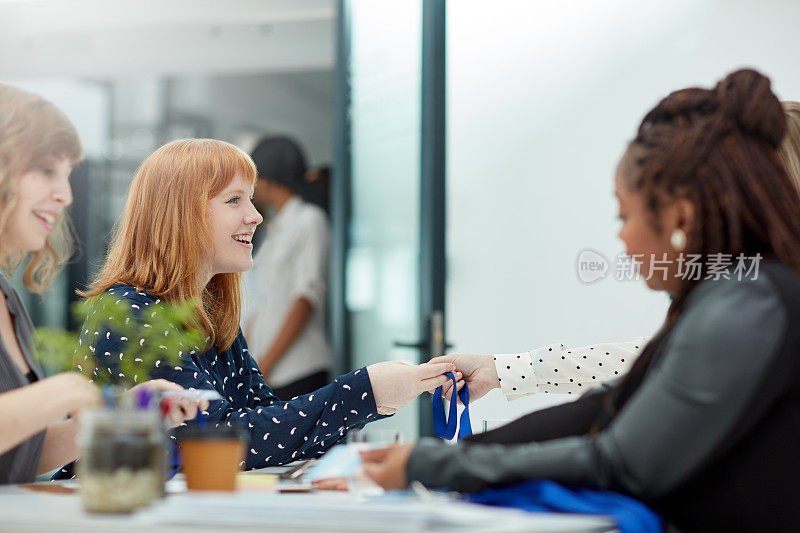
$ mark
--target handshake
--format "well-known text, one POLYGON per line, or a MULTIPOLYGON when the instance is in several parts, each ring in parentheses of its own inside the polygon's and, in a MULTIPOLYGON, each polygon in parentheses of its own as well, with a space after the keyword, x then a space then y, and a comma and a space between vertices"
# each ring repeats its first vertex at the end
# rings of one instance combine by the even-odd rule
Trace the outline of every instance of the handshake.
MULTIPOLYGON (((453 364, 458 373, 457 391, 461 389, 464 384, 468 384, 470 403, 482 397, 492 389, 501 387, 493 356, 489 355, 469 354, 451 354, 430 359, 429 364, 437 364, 448 363, 453 364)), ((449 400, 452 394, 453 384, 449 378, 442 388, 442 395, 449 400)))
POLYGON ((412 365, 398 361, 380 362, 367 367, 368 373, 379 414, 390 415, 412 401, 423 392, 432 392, 441 385, 443 395, 449 399, 453 392, 453 381, 444 373, 452 372, 456 379, 456 390, 460 390, 464 384, 468 384, 472 401, 481 397, 491 390, 499 386, 499 381, 492 357, 487 355, 474 355, 459 354, 436 357, 424 364, 412 365))

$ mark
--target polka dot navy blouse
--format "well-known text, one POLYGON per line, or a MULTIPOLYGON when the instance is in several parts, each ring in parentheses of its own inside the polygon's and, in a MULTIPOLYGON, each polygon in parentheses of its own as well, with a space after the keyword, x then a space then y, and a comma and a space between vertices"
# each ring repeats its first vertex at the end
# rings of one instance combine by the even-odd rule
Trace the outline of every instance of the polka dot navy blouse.
MULTIPOLYGON (((232 346, 224 352, 219 352, 215 346, 201 354, 190 350, 179 366, 161 365, 150 378, 163 378, 187 388, 217 390, 225 400, 212 402, 206 414, 209 423, 230 425, 237 424, 249 430, 250 440, 245 467, 249 469, 282 464, 295 460, 316 457, 345 436, 349 429, 360 428, 370 421, 379 419, 367 371, 362 368, 337 378, 330 384, 310 394, 301 396, 289 401, 280 401, 265 383, 257 365, 249 353, 246 342, 240 330, 232 346)), ((120 350, 123 340, 113 332, 113 323, 108 325, 111 331, 96 332, 83 330, 80 342, 93 344, 94 355, 113 372, 118 373, 118 361, 125 356, 120 350)), ((106 292, 129 301, 133 309, 143 310, 159 301, 155 296, 127 285, 115 285, 106 292)), ((139 312, 143 327, 148 327, 145 313, 139 312)))

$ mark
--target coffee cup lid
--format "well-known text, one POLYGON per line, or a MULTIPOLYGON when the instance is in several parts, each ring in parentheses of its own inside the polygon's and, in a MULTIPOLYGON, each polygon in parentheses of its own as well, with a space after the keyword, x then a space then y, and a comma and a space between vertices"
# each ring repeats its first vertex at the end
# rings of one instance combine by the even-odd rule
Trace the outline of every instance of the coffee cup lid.
POLYGON ((192 424, 176 430, 176 436, 179 441, 188 440, 230 440, 234 439, 247 440, 248 434, 244 429, 237 425, 231 425, 223 424, 219 426, 209 425, 202 427, 196 424, 192 424))

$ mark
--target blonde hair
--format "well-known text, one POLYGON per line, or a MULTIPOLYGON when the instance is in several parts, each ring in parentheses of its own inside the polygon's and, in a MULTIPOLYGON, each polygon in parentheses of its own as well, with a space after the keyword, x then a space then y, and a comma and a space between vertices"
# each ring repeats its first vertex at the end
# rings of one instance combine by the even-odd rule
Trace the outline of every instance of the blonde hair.
POLYGON ((787 123, 787 130, 778 151, 788 174, 796 188, 800 191, 800 103, 792 101, 784 101, 782 104, 787 123))
POLYGON ((123 214, 116 224, 109 252, 102 268, 87 290, 78 292, 82 296, 94 298, 116 283, 125 283, 147 291, 168 302, 181 303, 193 300, 197 303, 197 321, 191 324, 205 330, 212 344, 223 350, 229 348, 238 333, 242 301, 240 289, 241 273, 216 274, 204 287, 201 269, 214 251, 208 249, 213 241, 207 217, 207 208, 210 199, 222 191, 237 174, 254 186, 256 178, 256 169, 251 157, 232 144, 212 139, 190 139, 170 142, 157 150, 141 164, 131 184, 123 214))
MULTIPOLYGON (((34 169, 50 165, 59 159, 68 158, 73 165, 82 158, 82 147, 74 125, 58 107, 40 96, 9 85, 0 84, 0 234, 6 231, 9 217, 17 203, 18 184, 23 176, 34 169)), ((61 216, 57 221, 43 248, 33 252, 24 272, 23 280, 26 287, 33 292, 40 293, 46 289, 64 262, 72 255, 73 247, 72 233, 67 216, 61 216)), ((0 266, 8 275, 24 261, 29 253, 20 251, 12 251, 3 258, 0 266)))

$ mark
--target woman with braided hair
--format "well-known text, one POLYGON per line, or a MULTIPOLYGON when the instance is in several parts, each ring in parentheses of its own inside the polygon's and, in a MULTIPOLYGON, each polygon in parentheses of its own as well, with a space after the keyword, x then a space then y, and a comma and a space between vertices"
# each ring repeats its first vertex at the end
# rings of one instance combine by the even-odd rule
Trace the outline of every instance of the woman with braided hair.
POLYGON ((783 110, 766 77, 750 69, 730 74, 712 90, 693 88, 672 93, 646 115, 618 165, 614 184, 622 227, 619 233, 629 255, 642 257, 640 272, 650 289, 667 291, 673 299, 664 324, 646 346, 628 375, 616 385, 587 392, 578 401, 529 414, 509 426, 501 442, 466 442, 454 447, 431 441, 365 453, 366 473, 385 488, 405 487, 410 482, 467 492, 534 479, 549 479, 568 485, 615 490, 643 501, 662 514, 666 522, 686 531, 774 531, 795 529, 800 520, 800 500, 796 488, 800 465, 800 357, 800 198, 777 151, 787 129, 783 110), (714 275, 714 258, 751 258, 747 272, 733 266, 714 275), (687 277, 680 270, 687 254, 700 255, 699 276, 687 277))
MULTIPOLYGON (((433 358, 430 362, 452 362, 462 374, 469 388, 471 402, 478 400, 493 389, 499 388, 509 401, 536 393, 555 393, 568 394, 579 393, 618 379, 628 371, 647 341, 645 336, 636 339, 625 341, 595 343, 581 347, 569 347, 559 343, 552 343, 526 352, 503 354, 480 354, 454 353, 433 358)), ((778 150, 789 176, 796 187, 800 192, 800 102, 784 101, 783 106, 787 123, 787 132, 778 150)), ((504 442, 509 436, 509 432, 516 433, 516 428, 506 428, 474 436, 472 440, 482 442, 504 442)), ((449 399, 452 387, 450 383, 443 387, 443 395, 449 399)))

